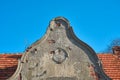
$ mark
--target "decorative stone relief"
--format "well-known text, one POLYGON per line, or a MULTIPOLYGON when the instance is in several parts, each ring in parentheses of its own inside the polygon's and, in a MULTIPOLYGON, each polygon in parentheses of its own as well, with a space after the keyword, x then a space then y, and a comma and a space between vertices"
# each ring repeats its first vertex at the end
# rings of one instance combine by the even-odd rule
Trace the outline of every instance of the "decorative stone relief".
POLYGON ((53 58, 52 56, 53 61, 57 63, 57 64, 61 64, 64 60, 65 61, 68 56, 68 55, 65 50, 61 49, 62 48, 57 48, 53 53, 53 58))

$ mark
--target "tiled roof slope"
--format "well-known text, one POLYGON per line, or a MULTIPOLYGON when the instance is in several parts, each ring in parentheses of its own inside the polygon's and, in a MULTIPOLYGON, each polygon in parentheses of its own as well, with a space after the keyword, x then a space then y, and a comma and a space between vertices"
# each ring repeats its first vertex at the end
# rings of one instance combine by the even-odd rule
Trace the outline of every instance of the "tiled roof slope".
POLYGON ((19 57, 20 59, 22 55, 20 54, 0 54, 0 80, 5 80, 11 76, 12 76, 12 75, 15 71, 17 67, 19 57))
MULTIPOLYGON (((19 57, 20 59, 22 55, 23 54, 0 54, 0 80, 5 80, 11 76, 12 76, 15 71, 17 67, 19 57)), ((120 58, 119 58, 112 54, 98 54, 98 56, 101 61, 103 65, 103 68, 106 74, 113 80, 120 80, 120 58)))
POLYGON ((103 65, 103 68, 106 74, 113 80, 120 80, 120 57, 116 56, 118 55, 110 54, 98 54, 98 56, 101 61, 103 65))

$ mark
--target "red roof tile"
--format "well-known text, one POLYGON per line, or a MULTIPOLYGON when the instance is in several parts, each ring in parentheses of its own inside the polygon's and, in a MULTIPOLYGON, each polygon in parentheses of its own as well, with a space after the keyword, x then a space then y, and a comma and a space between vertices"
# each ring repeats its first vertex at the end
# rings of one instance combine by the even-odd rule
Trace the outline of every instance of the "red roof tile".
MULTIPOLYGON (((0 80, 5 80, 11 76, 12 76, 15 71, 17 67, 19 57, 20 59, 22 55, 23 54, 0 54, 0 80)), ((120 80, 120 58, 119 58, 112 54, 98 54, 98 56, 102 63, 103 67, 104 70, 107 75, 113 80, 120 80)))
POLYGON ((99 59, 102 61, 103 68, 106 74, 111 78, 113 79, 111 80, 120 80, 120 58, 118 57, 116 56, 118 55, 108 54, 98 54, 99 59))
POLYGON ((17 67, 19 57, 20 58, 21 58, 21 54, 0 54, 0 80, 5 80, 11 76, 12 76, 12 75, 15 71, 17 67))

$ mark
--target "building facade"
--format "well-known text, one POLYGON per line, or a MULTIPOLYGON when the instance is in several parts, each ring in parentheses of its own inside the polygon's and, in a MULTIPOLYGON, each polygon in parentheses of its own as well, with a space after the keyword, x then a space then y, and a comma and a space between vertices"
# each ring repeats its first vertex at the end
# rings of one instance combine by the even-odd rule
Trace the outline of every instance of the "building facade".
POLYGON ((106 75, 105 68, 105 66, 103 69, 102 63, 104 60, 102 61, 103 58, 101 54, 97 56, 93 49, 88 45, 76 37, 69 22, 66 18, 60 17, 59 17, 52 19, 49 25, 46 33, 44 37, 31 45, 32 46, 28 47, 26 51, 21 55, 13 55, 16 56, 16 57, 12 57, 16 59, 15 62, 19 61, 15 65, 13 65, 14 71, 12 72, 15 72, 10 74, 12 75, 7 75, 10 77, 6 79, 9 80, 111 80, 110 75, 106 75), (17 59, 16 58, 18 56, 19 60, 17 59), (16 69, 16 65, 17 64, 18 64, 17 67, 16 69))

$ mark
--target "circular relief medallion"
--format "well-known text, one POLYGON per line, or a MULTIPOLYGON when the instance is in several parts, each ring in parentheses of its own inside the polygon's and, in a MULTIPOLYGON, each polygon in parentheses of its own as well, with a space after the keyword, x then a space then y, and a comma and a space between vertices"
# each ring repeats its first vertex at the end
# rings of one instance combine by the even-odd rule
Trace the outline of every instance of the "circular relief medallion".
POLYGON ((53 58, 52 56, 53 61, 57 63, 58 64, 60 64, 65 61, 68 56, 68 55, 64 49, 58 48, 57 48, 53 54, 53 58))

